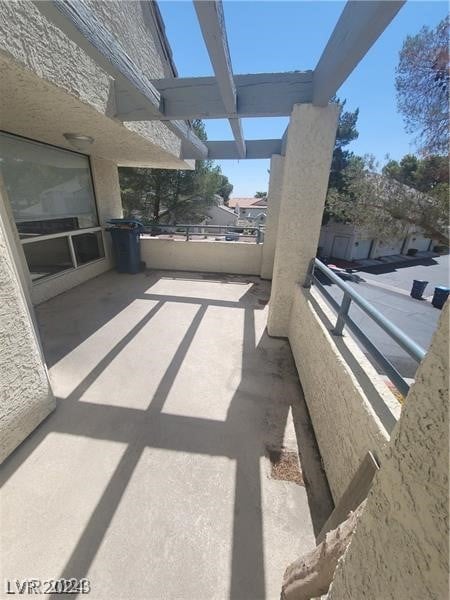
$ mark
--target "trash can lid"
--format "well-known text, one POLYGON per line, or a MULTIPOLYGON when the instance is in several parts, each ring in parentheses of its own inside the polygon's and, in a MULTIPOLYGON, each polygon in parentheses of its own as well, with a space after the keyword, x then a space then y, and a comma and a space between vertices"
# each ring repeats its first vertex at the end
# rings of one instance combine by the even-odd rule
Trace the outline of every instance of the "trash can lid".
POLYGON ((442 286, 438 286, 434 288, 436 289, 434 290, 437 290, 443 292, 450 292, 450 288, 448 287, 442 286))
POLYGON ((107 222, 112 225, 116 225, 129 226, 129 228, 143 228, 144 226, 141 222, 135 219, 117 218, 113 218, 115 219, 109 219, 107 222))

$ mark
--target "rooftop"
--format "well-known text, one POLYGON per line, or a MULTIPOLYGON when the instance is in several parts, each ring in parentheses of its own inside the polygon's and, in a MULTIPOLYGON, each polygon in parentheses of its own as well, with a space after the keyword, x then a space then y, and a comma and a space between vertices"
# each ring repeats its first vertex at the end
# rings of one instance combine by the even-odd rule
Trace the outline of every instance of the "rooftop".
POLYGON ((241 198, 230 198, 228 202, 228 207, 233 208, 239 206, 240 208, 267 207, 267 198, 243 197, 241 198))

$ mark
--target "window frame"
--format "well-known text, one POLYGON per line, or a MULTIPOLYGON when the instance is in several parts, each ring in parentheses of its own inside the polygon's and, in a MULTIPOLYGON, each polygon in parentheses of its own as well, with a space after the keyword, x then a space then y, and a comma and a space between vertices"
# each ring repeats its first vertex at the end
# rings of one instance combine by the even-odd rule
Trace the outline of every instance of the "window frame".
MULTIPOLYGON (((62 237, 66 237, 72 262, 72 266, 57 273, 52 274, 33 280, 26 260, 29 275, 33 286, 43 283, 71 272, 91 265, 102 260, 106 260, 106 248, 104 232, 104 227, 100 225, 55 233, 51 234, 38 235, 34 237, 26 238, 20 238, 19 233, 15 219, 13 218, 13 223, 21 245, 30 244, 34 242, 49 240, 62 237), (103 249, 103 256, 86 263, 78 264, 75 251, 72 240, 72 236, 100 232, 103 249)), ((16 134, 0 129, 0 134, 3 134, 37 144, 48 146, 61 151, 70 153, 85 157, 88 163, 89 173, 93 195, 96 220, 100 223, 100 218, 98 208, 96 191, 90 155, 77 151, 69 149, 16 134)))

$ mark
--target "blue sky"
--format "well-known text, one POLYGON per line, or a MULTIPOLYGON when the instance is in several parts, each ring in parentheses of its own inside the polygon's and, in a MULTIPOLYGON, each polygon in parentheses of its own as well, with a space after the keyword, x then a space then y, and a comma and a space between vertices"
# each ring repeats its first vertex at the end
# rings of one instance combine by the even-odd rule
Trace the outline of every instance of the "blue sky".
MULTIPOLYGON (((316 64, 345 4, 340 1, 240 1, 224 0, 224 10, 234 74, 313 69, 316 64)), ((413 137, 405 132, 402 117, 397 113, 394 82, 399 52, 406 35, 417 33, 424 24, 433 27, 448 13, 448 3, 442 2, 408 0, 397 16, 339 90, 339 97, 347 100, 347 109, 360 108, 358 124, 359 137, 349 148, 359 154, 372 153, 382 164, 387 153, 393 158, 398 159, 408 152, 414 152, 413 137)), ((159 2, 178 72, 180 77, 214 75, 191 1, 163 1, 159 2)), ((269 160, 248 160, 244 161, 217 161, 234 186, 233 196, 253 196, 256 190, 267 190, 269 160)), ((243 119, 243 128, 246 139, 280 138, 288 122, 287 118, 243 119)), ((206 120, 207 133, 210 140, 233 139, 227 120, 206 120)))

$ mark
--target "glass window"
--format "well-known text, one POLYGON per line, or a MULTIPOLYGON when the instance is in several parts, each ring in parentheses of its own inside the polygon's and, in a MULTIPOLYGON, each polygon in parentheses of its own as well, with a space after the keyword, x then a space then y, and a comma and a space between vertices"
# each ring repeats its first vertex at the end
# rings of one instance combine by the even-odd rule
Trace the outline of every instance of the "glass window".
POLYGON ((72 241, 76 259, 78 265, 86 263, 104 257, 104 251, 101 231, 90 233, 80 234, 72 236, 72 241))
POLYGON ((98 226, 98 220, 88 157, 72 152, 15 137, 7 134, 0 134, 0 167, 19 234, 22 239, 98 226))
POLYGON ((67 237, 57 237, 52 239, 38 240, 23 245, 24 251, 31 277, 33 281, 73 268, 73 264, 71 256, 67 237))

